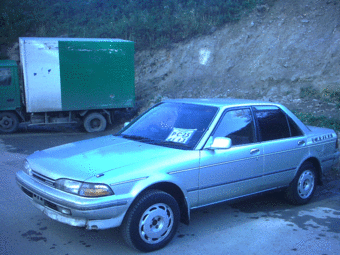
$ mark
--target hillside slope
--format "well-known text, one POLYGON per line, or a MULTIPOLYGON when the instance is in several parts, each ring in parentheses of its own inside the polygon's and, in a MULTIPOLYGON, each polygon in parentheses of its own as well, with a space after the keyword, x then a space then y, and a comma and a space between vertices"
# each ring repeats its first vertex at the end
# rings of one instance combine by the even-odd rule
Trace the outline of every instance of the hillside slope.
POLYGON ((248 14, 238 23, 229 24, 205 37, 195 38, 184 43, 179 43, 159 51, 145 51, 136 53, 136 89, 139 106, 143 109, 165 98, 198 97, 235 97, 267 100, 284 103, 291 108, 319 114, 326 112, 328 116, 339 117, 339 102, 334 102, 334 98, 340 98, 340 2, 336 0, 279 0, 274 2, 272 6, 266 5, 258 6, 252 13, 248 14))

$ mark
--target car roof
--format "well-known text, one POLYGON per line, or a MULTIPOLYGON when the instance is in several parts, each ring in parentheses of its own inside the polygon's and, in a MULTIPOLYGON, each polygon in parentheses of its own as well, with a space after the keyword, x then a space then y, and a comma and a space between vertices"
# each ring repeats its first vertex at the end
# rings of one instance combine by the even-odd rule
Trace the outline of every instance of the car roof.
POLYGON ((198 99, 192 98, 186 98, 184 99, 170 99, 163 101, 165 102, 184 103, 195 104, 213 106, 221 108, 222 106, 223 108, 228 107, 245 106, 254 105, 274 105, 278 106, 279 104, 274 103, 270 102, 266 102, 257 100, 237 99, 227 98, 202 98, 198 99))

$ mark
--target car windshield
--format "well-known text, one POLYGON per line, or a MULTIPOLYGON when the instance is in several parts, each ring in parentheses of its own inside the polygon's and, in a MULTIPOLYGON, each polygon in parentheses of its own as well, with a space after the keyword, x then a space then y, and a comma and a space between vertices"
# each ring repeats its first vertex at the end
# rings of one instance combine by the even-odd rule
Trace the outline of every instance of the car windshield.
POLYGON ((125 138, 158 145, 182 149, 193 149, 199 141, 208 128, 218 109, 217 107, 199 105, 182 103, 176 103, 164 102, 152 108, 143 115, 132 122, 125 128, 117 134, 125 138))

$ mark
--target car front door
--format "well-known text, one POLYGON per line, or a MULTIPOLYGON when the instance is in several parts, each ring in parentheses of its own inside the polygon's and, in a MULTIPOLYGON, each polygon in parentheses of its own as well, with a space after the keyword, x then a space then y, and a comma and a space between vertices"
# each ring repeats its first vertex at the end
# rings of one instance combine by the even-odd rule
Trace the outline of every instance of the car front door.
POLYGON ((222 116, 210 139, 210 143, 217 137, 225 137, 230 138, 232 142, 232 147, 225 149, 209 149, 210 144, 207 144, 206 148, 200 152, 200 167, 199 190, 199 203, 201 206, 239 197, 256 192, 261 189, 262 185, 263 163, 263 149, 261 144, 256 142, 255 128, 251 108, 233 109, 226 111, 222 116))

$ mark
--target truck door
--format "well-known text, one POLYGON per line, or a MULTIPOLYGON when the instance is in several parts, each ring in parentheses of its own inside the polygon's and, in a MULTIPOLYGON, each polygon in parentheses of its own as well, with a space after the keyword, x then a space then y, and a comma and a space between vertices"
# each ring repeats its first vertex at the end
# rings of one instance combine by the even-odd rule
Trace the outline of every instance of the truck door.
POLYGON ((20 92, 18 80, 17 70, 17 66, 15 62, 16 61, 1 61, 0 64, 0 110, 2 111, 9 110, 13 110, 19 107, 20 107, 20 92))

